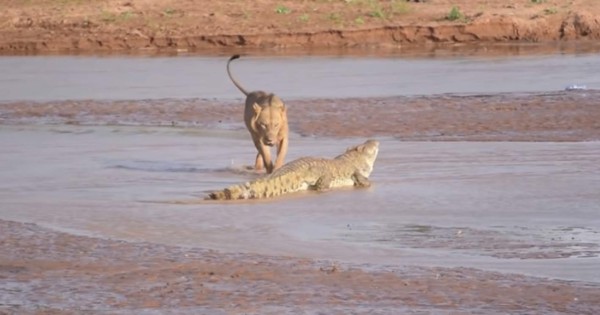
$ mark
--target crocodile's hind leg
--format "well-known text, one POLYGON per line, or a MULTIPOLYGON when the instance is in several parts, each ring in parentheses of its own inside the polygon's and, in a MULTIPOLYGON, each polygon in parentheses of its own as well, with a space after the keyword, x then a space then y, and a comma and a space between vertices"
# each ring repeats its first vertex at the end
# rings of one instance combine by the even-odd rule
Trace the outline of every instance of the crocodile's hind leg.
POLYGON ((323 191, 327 190, 331 188, 332 181, 332 177, 329 175, 324 175, 320 177, 319 177, 315 183, 310 187, 313 189, 317 191, 323 191))
POLYGON ((371 183, 369 179, 361 174, 357 172, 356 172, 352 175, 352 179, 354 182, 354 186, 357 187, 370 187, 371 185, 371 183))

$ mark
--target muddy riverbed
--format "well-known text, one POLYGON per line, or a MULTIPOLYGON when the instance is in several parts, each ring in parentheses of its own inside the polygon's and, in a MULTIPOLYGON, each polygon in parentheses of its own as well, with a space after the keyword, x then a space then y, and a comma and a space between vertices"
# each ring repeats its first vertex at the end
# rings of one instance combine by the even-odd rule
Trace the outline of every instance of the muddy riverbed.
MULTIPOLYGON (((374 186, 368 190, 330 192, 325 194, 302 194, 270 201, 226 204, 200 201, 207 191, 256 177, 243 169, 252 161, 253 151, 243 130, 134 126, 4 125, 0 133, 3 149, 1 159, 2 279, 0 309, 10 313, 69 312, 137 312, 282 313, 298 311, 372 312, 393 313, 401 310, 463 313, 529 311, 552 313, 590 313, 598 312, 600 233, 598 184, 600 180, 599 142, 408 142, 378 135, 382 148, 372 178, 374 186), (181 200, 189 204, 171 204, 181 200)), ((304 155, 332 156, 365 137, 304 137, 293 134, 289 160, 304 155)))
POLYGON ((369 189, 300 194, 269 201, 226 204, 200 201, 206 192, 258 176, 245 170, 255 153, 241 120, 241 99, 224 74, 224 58, 107 58, 39 57, 0 58, 3 95, 0 113, 0 314, 158 313, 261 314, 326 313, 415 313, 504 314, 508 313, 593 314, 600 312, 599 298, 600 208, 600 114, 598 82, 591 69, 598 55, 545 56, 560 71, 555 72, 528 58, 403 60, 308 58, 303 62, 287 58, 239 60, 235 70, 247 85, 276 84, 288 101, 291 135, 289 160, 306 155, 331 157, 368 138, 377 138, 382 144, 369 189), (588 84, 585 90, 563 91, 571 83, 588 84), (297 77, 276 71, 284 65, 298 71, 297 77), (115 75, 109 68, 122 67, 126 76, 115 75), (199 65, 206 65, 215 76, 203 74, 199 65), (269 65, 259 72, 251 69, 262 63, 269 65), (318 69, 331 64, 331 73, 318 69), (390 67, 389 76, 376 76, 390 67), (441 68, 446 75, 433 75, 441 68))

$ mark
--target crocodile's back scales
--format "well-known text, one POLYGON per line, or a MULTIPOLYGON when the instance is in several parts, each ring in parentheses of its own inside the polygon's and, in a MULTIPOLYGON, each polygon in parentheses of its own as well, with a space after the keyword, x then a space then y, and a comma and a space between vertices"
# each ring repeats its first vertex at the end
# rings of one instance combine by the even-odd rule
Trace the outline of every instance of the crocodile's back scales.
POLYGON ((240 199, 258 199, 276 197, 284 194, 313 189, 317 190, 342 187, 363 185, 368 182, 366 178, 370 173, 378 151, 378 142, 371 140, 368 145, 357 146, 349 149, 343 154, 333 159, 309 157, 300 158, 285 165, 271 174, 259 178, 251 182, 232 186, 223 190, 210 193, 207 199, 223 200, 240 199))

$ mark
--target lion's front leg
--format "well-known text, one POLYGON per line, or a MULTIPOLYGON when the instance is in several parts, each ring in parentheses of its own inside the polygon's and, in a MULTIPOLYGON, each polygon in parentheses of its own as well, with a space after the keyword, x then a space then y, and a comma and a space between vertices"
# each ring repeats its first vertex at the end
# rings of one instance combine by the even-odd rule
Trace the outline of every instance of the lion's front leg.
MULTIPOLYGON (((262 158, 262 163, 266 170, 267 174, 269 174, 273 172, 273 162, 271 158, 271 154, 270 149, 269 147, 261 143, 258 149, 259 151, 258 156, 259 154, 262 158)), ((259 158, 257 157, 256 163, 260 162, 259 161, 259 158)), ((256 167, 257 170, 262 169, 262 167, 260 168, 256 167)), ((254 165, 258 167, 258 164, 254 165)))
POLYGON ((287 154, 288 148, 288 142, 289 142, 287 137, 285 137, 278 143, 277 148, 277 156, 276 161, 274 165, 274 169, 272 170, 275 170, 283 166, 285 162, 285 158, 287 154))
POLYGON ((256 156, 255 163, 255 167, 254 165, 255 170, 259 171, 263 169, 264 167, 264 163, 263 158, 260 152, 258 152, 256 156))
POLYGON ((273 170, 273 164, 271 159, 271 155, 270 148, 262 143, 260 140, 252 139, 258 152, 256 157, 255 164, 255 170, 262 170, 264 166, 266 169, 267 173, 271 173, 273 170))

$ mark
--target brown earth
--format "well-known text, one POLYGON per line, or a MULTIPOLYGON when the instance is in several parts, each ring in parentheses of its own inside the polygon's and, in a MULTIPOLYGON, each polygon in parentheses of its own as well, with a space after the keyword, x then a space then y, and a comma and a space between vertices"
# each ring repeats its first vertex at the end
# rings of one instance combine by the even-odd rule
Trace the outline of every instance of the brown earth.
POLYGON ((389 0, 263 0, 250 2, 238 0, 206 1, 198 0, 179 1, 173 0, 103 0, 93 1, 71 0, 3 0, 0 12, 0 53, 65 53, 175 51, 205 52, 217 49, 237 50, 268 49, 299 49, 303 52, 328 48, 377 47, 407 48, 432 44, 511 42, 515 41, 534 42, 582 40, 590 41, 600 39, 600 2, 595 0, 437 0, 419 1, 389 0), (454 18, 450 18, 452 6, 458 7, 454 18))
POLYGON ((536 313, 595 314, 600 310, 600 286, 585 283, 544 279, 511 274, 503 274, 466 268, 428 268, 414 267, 375 271, 368 271, 356 266, 286 257, 261 256, 249 254, 226 254, 208 250, 92 238, 51 231, 35 225, 0 220, 0 314, 63 314, 160 313, 171 312, 187 314, 267 314, 300 313, 355 314, 359 313, 392 314, 423 312, 427 313, 478 314, 536 313))

